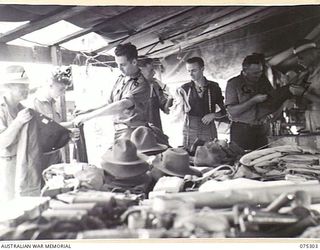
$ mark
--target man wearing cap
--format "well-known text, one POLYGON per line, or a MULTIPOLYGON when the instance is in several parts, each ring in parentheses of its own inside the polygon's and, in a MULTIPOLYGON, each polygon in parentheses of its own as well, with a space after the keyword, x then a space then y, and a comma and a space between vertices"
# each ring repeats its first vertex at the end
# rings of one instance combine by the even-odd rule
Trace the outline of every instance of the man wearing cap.
POLYGON ((1 191, 0 199, 2 201, 11 199, 14 197, 17 153, 18 138, 22 127, 32 119, 32 116, 29 111, 20 104, 21 101, 27 98, 29 87, 29 80, 25 73, 23 66, 11 66, 7 68, 5 79, 0 86, 5 90, 3 97, 0 102, 0 177, 0 193, 1 191))
POLYGON ((148 110, 148 120, 162 131, 162 126, 159 109, 161 109, 165 114, 169 114, 169 109, 172 105, 173 99, 167 89, 167 85, 162 86, 164 85, 154 77, 155 73, 153 62, 152 58, 145 58, 137 62, 140 68, 142 73, 147 80, 150 85, 150 90, 148 110))
MULTIPOLYGON (((71 137, 75 139, 75 140, 79 139, 80 132, 78 128, 73 128, 73 122, 62 122, 61 116, 58 112, 56 106, 56 99, 65 94, 66 89, 72 84, 71 77, 71 67, 61 67, 54 70, 47 84, 38 90, 33 97, 29 100, 31 108, 45 115, 50 118, 64 127, 69 129, 72 133, 71 137)), ((43 155, 43 170, 53 164, 62 163, 62 155, 60 150, 43 155)))
POLYGON ((183 101, 185 118, 183 129, 183 145, 189 152, 193 143, 198 139, 204 141, 210 141, 217 137, 217 132, 214 120, 224 117, 226 114, 225 108, 223 104, 223 98, 221 90, 218 83, 207 80, 203 74, 204 70, 204 62, 202 58, 198 57, 194 57, 187 60, 186 65, 187 71, 191 79, 191 81, 183 85, 177 90, 178 96, 180 96, 183 101))
POLYGON ((137 56, 138 56, 136 47, 130 43, 118 45, 115 50, 115 60, 122 74, 120 75, 113 88, 108 101, 107 104, 88 113, 80 115, 74 119, 75 124, 79 124, 99 116, 106 115, 113 115, 115 134, 115 139, 122 137, 130 138, 132 131, 137 127, 146 125, 148 121, 147 110, 146 108, 148 104, 150 90, 150 86, 141 72, 138 66, 137 56))
POLYGON ((300 93, 302 100, 306 103, 307 107, 305 114, 306 130, 310 132, 320 132, 320 76, 319 72, 320 66, 319 60, 320 58, 319 53, 319 49, 315 43, 308 39, 298 40, 293 49, 293 54, 297 56, 298 60, 298 64, 300 68, 304 68, 309 73, 307 81, 311 83, 308 89, 305 89, 305 91, 300 93))

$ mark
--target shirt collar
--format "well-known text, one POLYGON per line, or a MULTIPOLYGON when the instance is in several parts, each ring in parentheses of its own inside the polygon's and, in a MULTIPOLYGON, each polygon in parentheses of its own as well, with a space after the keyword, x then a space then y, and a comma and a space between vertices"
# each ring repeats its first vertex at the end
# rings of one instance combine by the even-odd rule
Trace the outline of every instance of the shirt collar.
POLYGON ((254 87, 255 84, 251 84, 246 78, 243 73, 244 72, 241 72, 241 76, 243 80, 244 85, 246 85, 250 87, 254 87))
MULTIPOLYGON (((207 77, 204 77, 205 83, 203 86, 204 88, 208 87, 209 83, 208 84, 209 81, 205 78, 207 77)), ((195 85, 196 84, 192 79, 191 83, 195 85)))
POLYGON ((141 73, 141 71, 139 68, 138 71, 134 74, 130 76, 126 76, 122 74, 121 75, 122 78, 128 78, 130 80, 136 80, 140 77, 141 73))

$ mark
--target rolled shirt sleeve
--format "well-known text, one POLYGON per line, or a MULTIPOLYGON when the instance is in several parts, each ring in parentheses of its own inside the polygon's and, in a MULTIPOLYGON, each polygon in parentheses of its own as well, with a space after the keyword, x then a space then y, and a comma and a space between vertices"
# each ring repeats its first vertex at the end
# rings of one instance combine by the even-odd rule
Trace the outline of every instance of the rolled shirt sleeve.
POLYGON ((239 104, 239 101, 237 92, 235 87, 236 87, 233 81, 228 81, 226 88, 225 95, 225 106, 239 104))
POLYGON ((110 102, 114 102, 122 100, 127 99, 131 101, 133 105, 120 114, 114 115, 114 123, 123 123, 127 125, 138 126, 146 124, 148 118, 147 113, 147 106, 149 98, 150 90, 150 85, 143 76, 139 73, 137 77, 129 80, 124 83, 117 81, 115 88, 113 90, 109 99, 110 102))

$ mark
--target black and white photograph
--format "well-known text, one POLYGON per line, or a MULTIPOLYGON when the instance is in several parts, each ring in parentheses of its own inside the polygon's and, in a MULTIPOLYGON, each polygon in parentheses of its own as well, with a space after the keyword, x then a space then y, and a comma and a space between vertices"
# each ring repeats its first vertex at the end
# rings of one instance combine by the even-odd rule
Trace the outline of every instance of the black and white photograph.
POLYGON ((71 248, 68 242, 103 240, 185 240, 231 240, 288 239, 305 240, 298 248, 320 248, 320 4, 295 4, 289 5, 255 4, 159 5, 74 4, 26 3, 17 4, 0 3, 0 248, 71 248), (49 242, 49 245, 25 245, 20 242, 49 242))

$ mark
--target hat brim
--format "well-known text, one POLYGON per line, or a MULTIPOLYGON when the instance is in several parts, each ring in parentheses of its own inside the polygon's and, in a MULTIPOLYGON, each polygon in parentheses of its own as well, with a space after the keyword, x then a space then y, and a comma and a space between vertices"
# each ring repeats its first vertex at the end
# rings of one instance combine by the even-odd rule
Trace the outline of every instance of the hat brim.
POLYGON ((202 176, 202 173, 198 170, 190 166, 182 171, 177 170, 175 171, 170 170, 166 168, 163 162, 156 159, 153 163, 153 167, 154 167, 167 174, 176 176, 180 177, 184 177, 186 175, 194 175, 200 177, 202 176))
POLYGON ((115 160, 113 156, 113 152, 110 150, 108 150, 102 157, 102 161, 105 162, 111 163, 111 164, 128 165, 133 165, 146 163, 146 161, 147 157, 144 155, 140 153, 137 153, 137 158, 139 158, 135 161, 121 161, 115 160))
POLYGON ((135 177, 145 173, 149 170, 149 164, 144 160, 147 157, 140 154, 137 154, 138 158, 138 160, 129 162, 118 161, 113 159, 113 155, 112 151, 107 151, 103 156, 102 158, 101 167, 111 175, 115 177, 122 178, 126 178, 135 177))
POLYGON ((161 144, 158 143, 157 145, 151 148, 139 150, 138 148, 138 152, 143 154, 147 154, 150 153, 148 154, 155 153, 161 153, 169 148, 167 145, 161 144))
POLYGON ((2 85, 18 84, 23 85, 30 85, 30 81, 29 78, 23 78, 19 79, 19 78, 17 79, 3 79, 0 83, 2 85))
POLYGON ((103 162, 102 164, 101 162, 101 167, 108 173, 113 176, 119 178, 128 178, 135 177, 141 175, 145 173, 149 170, 149 166, 148 163, 133 164, 131 165, 125 164, 127 165, 116 164, 109 162, 103 162))

